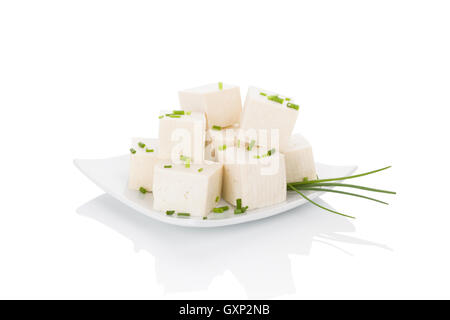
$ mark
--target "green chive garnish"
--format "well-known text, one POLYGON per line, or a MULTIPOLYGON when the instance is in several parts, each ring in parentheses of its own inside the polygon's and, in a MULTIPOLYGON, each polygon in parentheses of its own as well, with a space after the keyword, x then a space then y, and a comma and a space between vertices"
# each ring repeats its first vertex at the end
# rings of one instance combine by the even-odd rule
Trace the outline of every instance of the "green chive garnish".
POLYGON ((177 216, 190 216, 190 213, 179 212, 178 211, 177 216))
POLYGON ((275 153, 276 149, 274 148, 273 148, 267 152, 267 155, 270 156, 275 153))
POLYGON ((206 220, 208 218, 205 216, 201 219, 206 220))
POLYGON ((237 146, 239 149, 240 145, 240 139, 238 139, 237 142, 237 146))
POLYGON ((191 115, 191 111, 187 111, 186 114, 187 115, 191 115))
POLYGON ((263 92, 260 92, 260 95, 265 96, 267 96, 267 94, 263 92))
POLYGON ((146 145, 144 143, 140 142, 138 142, 138 146, 141 148, 144 148, 146 145))
POLYGON ((223 88, 223 83, 221 82, 219 82, 218 85, 219 90, 222 90, 223 88))
POLYGON ((226 150, 227 147, 225 143, 224 145, 218 147, 218 150, 222 151, 226 150))
POLYGON ((164 165, 164 168, 172 168, 172 165, 164 165))
POLYGON ((130 148, 130 152, 133 154, 137 153, 136 152, 136 150, 132 148, 130 148))
POLYGON ((256 155, 252 158, 258 159, 262 158, 258 155, 256 155))
POLYGON ((181 116, 180 115, 170 114, 166 116, 169 116, 167 117, 174 118, 181 118, 181 116))
POLYGON ((198 172, 202 172, 204 169, 203 168, 199 168, 198 171, 198 172))
POLYGON ((282 104, 284 101, 285 100, 281 98, 276 95, 271 95, 273 96, 268 96, 268 100, 269 100, 282 104))
POLYGON ((245 213, 248 208, 248 206, 247 206, 243 208, 238 208, 234 210, 234 214, 240 214, 245 213))
POLYGON ((214 130, 218 130, 219 132, 222 128, 222 127, 215 125, 213 125, 212 128, 214 130))
POLYGON ((225 211, 221 208, 213 208, 213 212, 216 213, 222 213, 225 211))
POLYGON ((218 195, 215 200, 215 202, 219 202, 220 198, 218 195))
POLYGON ((299 110, 299 105, 288 102, 286 106, 289 108, 296 109, 294 110, 299 110))
POLYGON ((291 101, 291 98, 285 98, 286 101, 291 101))
POLYGON ((154 149, 148 149, 147 147, 146 152, 154 152, 154 149))
POLYGON ((225 211, 229 210, 229 206, 223 206, 218 208, 223 209, 221 210, 225 211))
POLYGON ((190 159, 187 159, 185 163, 185 168, 190 168, 190 159))
POLYGON ((172 215, 176 212, 173 210, 168 210, 167 212, 166 210, 166 215, 172 215))
POLYGON ((162 115, 157 118, 161 119, 165 116, 163 115, 162 115))
POLYGON ((140 187, 139 190, 142 194, 144 194, 148 193, 148 190, 143 187, 140 187))
POLYGON ((251 140, 251 141, 247 149, 249 151, 251 151, 256 142, 255 140, 251 140))
POLYGON ((175 115, 184 115, 185 113, 185 111, 183 110, 174 110, 173 113, 175 115))
POLYGON ((236 205, 237 209, 241 209, 242 205, 242 199, 238 198, 240 199, 236 199, 236 205))

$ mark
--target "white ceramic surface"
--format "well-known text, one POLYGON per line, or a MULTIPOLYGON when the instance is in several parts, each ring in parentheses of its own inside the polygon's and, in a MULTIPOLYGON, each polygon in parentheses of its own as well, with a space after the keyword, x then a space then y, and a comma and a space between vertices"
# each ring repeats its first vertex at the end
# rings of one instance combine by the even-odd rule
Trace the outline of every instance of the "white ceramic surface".
MULTIPOLYGON (((75 166, 93 182, 106 192, 125 204, 139 212, 149 217, 165 223, 188 227, 215 227, 231 225, 253 221, 265 218, 285 212, 308 202, 300 196, 292 191, 287 192, 287 198, 284 202, 268 207, 251 210, 248 210, 245 214, 235 215, 232 209, 222 213, 209 213, 207 221, 197 217, 192 217, 186 218, 174 216, 168 216, 164 213, 153 210, 153 195, 149 193, 145 195, 137 191, 127 189, 127 185, 129 164, 129 155, 122 156, 104 159, 94 159, 86 160, 78 159, 74 160, 75 166)), ((351 174, 356 170, 357 166, 335 166, 316 163, 317 172, 320 178, 327 178, 345 176, 351 174)), ((318 197, 323 192, 307 192, 308 197, 311 199, 318 197)), ((230 205, 222 199, 218 205, 230 205)))

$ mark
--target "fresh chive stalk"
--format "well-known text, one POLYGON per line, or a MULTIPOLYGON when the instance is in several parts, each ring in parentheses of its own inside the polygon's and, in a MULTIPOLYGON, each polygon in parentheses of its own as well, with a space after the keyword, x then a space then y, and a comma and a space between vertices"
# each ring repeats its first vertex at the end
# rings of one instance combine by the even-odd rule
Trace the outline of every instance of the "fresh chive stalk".
POLYGON ((164 165, 164 168, 172 168, 172 165, 164 165))
POLYGON ((218 131, 222 130, 222 127, 221 126, 213 125, 212 128, 213 130, 217 130, 218 131))

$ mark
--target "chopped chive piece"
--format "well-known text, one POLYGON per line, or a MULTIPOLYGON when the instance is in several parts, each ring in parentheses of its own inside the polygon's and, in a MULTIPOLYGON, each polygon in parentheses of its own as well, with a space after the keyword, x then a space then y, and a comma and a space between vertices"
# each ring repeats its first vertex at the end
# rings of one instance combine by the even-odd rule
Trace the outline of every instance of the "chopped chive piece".
POLYGON ((198 171, 198 172, 202 172, 204 169, 203 168, 199 168, 198 171))
POLYGON ((185 111, 183 110, 174 110, 173 113, 175 115, 184 115, 185 113, 185 111))
POLYGON ((201 219, 206 220, 208 218, 205 216, 201 219))
POLYGON ((187 161, 185 163, 185 168, 190 168, 190 161, 188 158, 187 161))
POLYGON ((187 111, 186 114, 187 115, 191 115, 191 111, 187 111))
POLYGON ((157 118, 161 119, 164 118, 164 115, 162 115, 157 118))
POLYGON ((164 165, 164 168, 172 168, 172 165, 164 165))
POLYGON ((239 149, 240 145, 240 139, 238 139, 237 142, 237 146, 239 149))
POLYGON ((183 156, 185 155, 180 155, 180 160, 184 161, 187 160, 187 157, 183 156))
POLYGON ((170 114, 166 116, 169 116, 167 117, 174 118, 181 118, 181 116, 180 115, 170 114))
POLYGON ((227 147, 225 143, 224 145, 218 147, 218 150, 222 151, 226 150, 227 147))
POLYGON ((213 208, 213 212, 216 213, 222 213, 225 211, 221 208, 213 208))
POLYGON ((218 208, 223 209, 221 210, 225 211, 229 210, 229 206, 223 206, 218 208))
POLYGON ((248 206, 247 206, 243 208, 238 208, 234 210, 234 214, 240 214, 245 213, 248 208, 248 206))
POLYGON ((176 212, 173 210, 168 210, 167 212, 166 210, 166 215, 172 215, 176 212))
POLYGON ((132 148, 130 148, 130 152, 133 154, 137 153, 136 152, 136 150, 132 148))
POLYGON ((223 88, 223 83, 221 82, 219 82, 218 85, 219 90, 222 90, 223 88))
POLYGON ((147 147, 146 152, 154 152, 154 149, 148 149, 147 147))
POLYGON ((251 140, 251 141, 247 149, 249 150, 247 151, 251 151, 254 146, 256 142, 255 140, 251 140))
POLYGON ((212 128, 214 130, 218 130, 219 132, 222 128, 222 127, 215 125, 213 125, 212 128))
POLYGON ((262 157, 258 155, 256 155, 252 158, 259 159, 262 157))
POLYGON ((178 211, 177 216, 190 216, 190 213, 179 212, 178 211))
POLYGON ((236 199, 236 205, 237 209, 241 209, 242 205, 242 199, 238 198, 240 199, 236 199))
POLYGON ((276 149, 274 148, 273 148, 267 152, 267 155, 270 156, 275 153, 276 149))
POLYGON ((299 110, 299 105, 295 104, 289 102, 288 104, 287 102, 287 107, 290 108, 297 110, 299 110))
POLYGON ((267 94, 263 92, 260 92, 260 95, 265 96, 267 96, 267 94))
POLYGON ((285 98, 286 101, 291 101, 291 98, 285 98))
POLYGON ((215 200, 215 202, 219 202, 220 198, 218 195, 215 200))
POLYGON ((138 146, 141 148, 144 148, 146 145, 144 143, 140 142, 138 142, 138 146))
POLYGON ((273 96, 268 96, 268 100, 269 100, 282 104, 284 101, 285 100, 281 98, 276 95, 271 95, 273 96))
POLYGON ((139 190, 142 194, 145 194, 149 192, 148 190, 143 187, 140 187, 139 190))

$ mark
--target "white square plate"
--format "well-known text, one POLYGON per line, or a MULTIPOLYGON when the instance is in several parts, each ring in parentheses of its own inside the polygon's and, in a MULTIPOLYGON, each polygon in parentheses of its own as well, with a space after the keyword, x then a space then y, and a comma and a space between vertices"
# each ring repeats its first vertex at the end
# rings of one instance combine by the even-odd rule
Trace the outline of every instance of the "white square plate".
MULTIPOLYGON (((122 156, 104 159, 74 160, 75 166, 93 182, 106 192, 126 205, 147 216, 165 223, 188 227, 217 227, 243 223, 258 220, 282 213, 308 202, 296 193, 291 191, 287 192, 287 197, 286 201, 272 206, 251 210, 247 210, 245 214, 234 215, 234 210, 229 210, 223 213, 210 213, 206 220, 196 217, 190 217, 186 218, 173 216, 167 216, 165 213, 153 210, 153 195, 150 193, 144 195, 138 191, 127 189, 129 163, 130 155, 124 155, 122 156)), ((346 176, 351 174, 356 170, 357 166, 335 166, 316 163, 316 167, 318 175, 321 179, 346 176)), ((305 192, 310 199, 318 198, 323 192, 313 191, 305 192)), ((218 206, 225 205, 230 205, 222 199, 218 206)))

